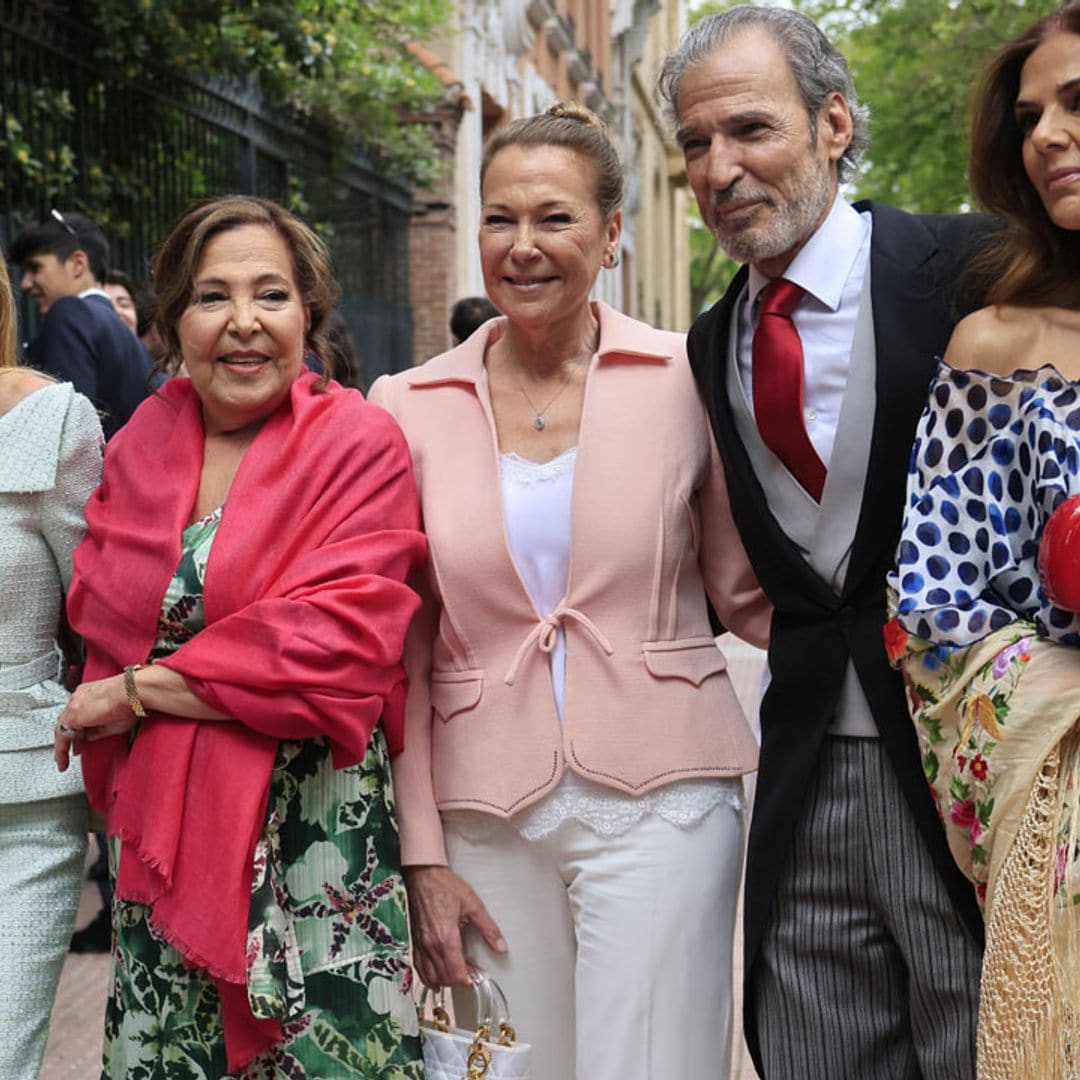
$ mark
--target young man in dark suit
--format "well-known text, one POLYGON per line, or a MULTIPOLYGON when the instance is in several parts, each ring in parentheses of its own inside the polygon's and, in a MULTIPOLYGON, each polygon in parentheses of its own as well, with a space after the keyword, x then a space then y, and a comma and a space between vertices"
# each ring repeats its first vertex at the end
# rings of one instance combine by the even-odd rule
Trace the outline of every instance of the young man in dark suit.
POLYGON ((792 10, 741 5, 698 23, 666 62, 660 85, 673 114, 689 180, 706 222, 725 251, 744 265, 721 301, 694 324, 688 350, 724 463, 734 517, 759 580, 775 607, 769 653, 770 682, 761 706, 762 748, 749 843, 745 900, 745 1033, 763 1080, 963 1079, 972 1077, 982 930, 973 892, 953 864, 923 773, 901 683, 884 652, 885 576, 894 560, 913 433, 933 371, 957 318, 952 289, 987 223, 977 218, 912 216, 879 204, 849 205, 838 193, 866 141, 866 109, 858 104, 846 62, 811 20, 792 10))
POLYGON ((35 302, 42 319, 38 336, 26 346, 27 363, 71 384, 97 406, 106 438, 111 437, 146 396, 152 363, 149 353, 119 317, 103 287, 108 261, 108 245, 102 233, 90 219, 78 213, 63 215, 54 210, 52 218, 23 230, 11 245, 10 256, 20 267, 20 286, 35 302))

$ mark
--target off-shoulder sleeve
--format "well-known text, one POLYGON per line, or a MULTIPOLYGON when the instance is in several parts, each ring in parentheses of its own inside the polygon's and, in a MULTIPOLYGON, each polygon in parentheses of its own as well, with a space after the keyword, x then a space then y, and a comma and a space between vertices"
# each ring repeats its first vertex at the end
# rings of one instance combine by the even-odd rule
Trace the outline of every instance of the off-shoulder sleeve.
POLYGON ((1080 645, 1080 616, 1051 605, 1040 583, 1037 568, 1038 545, 1046 519, 1063 499, 1080 491, 1080 393, 1052 368, 1018 372, 1006 378, 941 366, 918 428, 910 463, 905 516, 891 585, 898 594, 898 618, 908 632, 942 645, 963 647, 1022 617, 1033 620, 1044 637, 1080 645))
POLYGON ((85 532, 84 509, 89 498, 101 479, 103 439, 101 425, 93 405, 80 393, 72 393, 61 432, 55 486, 43 495, 41 507, 41 531, 56 561, 65 591, 70 584, 72 572, 72 554, 85 532))

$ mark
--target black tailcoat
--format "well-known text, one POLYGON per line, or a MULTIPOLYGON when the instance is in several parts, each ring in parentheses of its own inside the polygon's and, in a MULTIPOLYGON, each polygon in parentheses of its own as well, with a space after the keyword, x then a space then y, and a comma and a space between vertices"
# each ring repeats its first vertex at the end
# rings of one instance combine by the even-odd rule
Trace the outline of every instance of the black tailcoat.
MULTIPOLYGON (((867 481, 846 577, 840 596, 816 574, 770 512, 765 495, 735 425, 726 388, 730 323, 749 270, 741 268, 722 300, 695 322, 687 341, 691 364, 708 410, 725 471, 734 518, 761 585, 775 606, 769 652, 771 681, 761 706, 762 749, 750 835, 744 907, 747 1039, 760 1071, 752 986, 754 964, 771 911, 775 890, 815 769, 821 743, 836 708, 848 663, 852 660, 884 745, 936 866, 965 925, 981 939, 982 925, 972 887, 954 864, 924 775, 900 676, 889 665, 883 646, 886 574, 893 565, 905 499, 906 475, 916 424, 926 402, 929 384, 960 312, 953 299, 958 276, 988 229, 987 220, 973 215, 915 216, 872 202, 855 206, 873 214, 869 278, 876 346, 876 401, 867 481)), ((889 843, 888 823, 882 823, 881 842, 889 843)))

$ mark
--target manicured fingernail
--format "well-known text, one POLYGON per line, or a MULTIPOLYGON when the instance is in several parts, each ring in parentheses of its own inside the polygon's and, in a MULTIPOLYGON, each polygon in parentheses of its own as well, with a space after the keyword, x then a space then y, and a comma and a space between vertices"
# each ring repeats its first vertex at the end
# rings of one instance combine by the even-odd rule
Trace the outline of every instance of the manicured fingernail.
POLYGON ((506 952, 508 947, 504 939, 500 937, 496 943, 496 950, 499 952, 506 952))

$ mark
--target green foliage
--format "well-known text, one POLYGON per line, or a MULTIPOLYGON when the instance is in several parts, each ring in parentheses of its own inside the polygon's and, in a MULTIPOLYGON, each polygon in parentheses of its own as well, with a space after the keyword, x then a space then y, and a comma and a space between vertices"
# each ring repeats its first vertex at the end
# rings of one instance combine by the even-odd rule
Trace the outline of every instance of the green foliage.
POLYGON ((855 186, 857 195, 877 198, 909 210, 921 212, 949 212, 967 208, 969 198, 967 179, 968 123, 971 90, 978 73, 994 51, 1040 17, 1058 8, 1058 0, 892 0, 805 0, 799 7, 819 22, 849 60, 858 94, 872 109, 872 143, 855 186))
POLYGON ((416 182, 430 182, 437 167, 434 154, 421 128, 403 119, 429 108, 441 92, 437 80, 406 50, 406 42, 428 40, 445 25, 450 13, 446 0, 193 0, 71 0, 72 13, 101 30, 103 43, 96 52, 99 59, 117 67, 135 79, 149 61, 186 74, 253 80, 270 104, 292 108, 324 125, 338 141, 337 150, 344 153, 358 141, 381 158, 387 167, 416 182))
POLYGON ((689 215, 691 267, 691 279, 690 310, 693 318, 710 307, 722 296, 730 279, 739 266, 723 252, 702 219, 697 206, 693 203, 689 215))
MULTIPOLYGON (((0 129, 0 152, 8 156, 12 169, 21 173, 30 182, 41 188, 49 199, 54 200, 60 193, 69 189, 77 173, 77 164, 73 149, 62 142, 43 146, 30 140, 22 121, 12 113, 5 111, 0 129)), ((62 123, 70 118, 74 110, 69 94, 63 90, 55 90, 45 87, 36 87, 30 94, 31 107, 40 115, 52 116, 62 123)))
POLYGON ((721 12, 737 5, 743 0, 702 0, 702 2, 693 5, 689 15, 689 22, 691 26, 708 16, 721 12))

